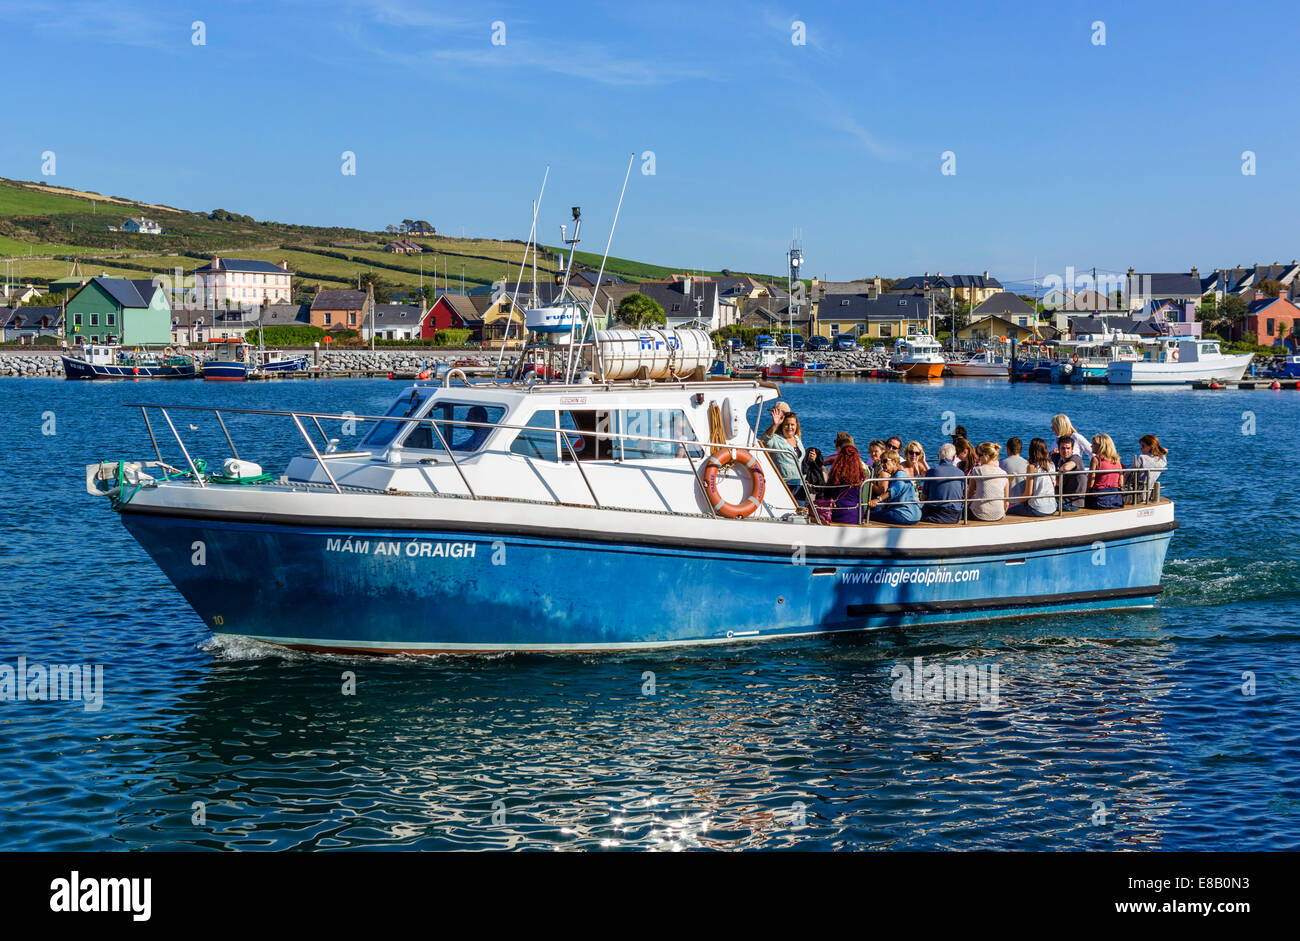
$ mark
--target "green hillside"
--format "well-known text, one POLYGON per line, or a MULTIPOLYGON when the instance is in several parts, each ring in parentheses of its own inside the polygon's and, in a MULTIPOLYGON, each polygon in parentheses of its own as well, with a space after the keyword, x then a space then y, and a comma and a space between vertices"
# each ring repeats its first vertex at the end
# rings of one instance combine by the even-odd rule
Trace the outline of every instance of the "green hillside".
MULTIPOLYGON (((462 280, 467 290, 487 285, 503 277, 517 277, 525 247, 519 240, 435 237, 413 239, 425 253, 409 255, 386 253, 382 247, 393 239, 392 234, 341 227, 303 226, 255 219, 233 211, 194 212, 85 191, 0 178, 0 260, 5 260, 12 280, 43 286, 69 273, 74 261, 80 262, 80 273, 139 277, 173 272, 177 265, 189 272, 216 254, 288 263, 301 292, 355 285, 359 276, 369 273, 380 281, 386 293, 407 293, 437 277, 436 286, 459 290, 462 280), (161 236, 108 230, 139 214, 154 220, 164 229, 161 236)), ((659 280, 684 269, 610 257, 605 270, 627 280, 659 280)), ((538 260, 538 275, 555 273, 554 250, 543 247, 538 260)), ((598 269, 601 256, 579 251, 578 264, 598 269)))

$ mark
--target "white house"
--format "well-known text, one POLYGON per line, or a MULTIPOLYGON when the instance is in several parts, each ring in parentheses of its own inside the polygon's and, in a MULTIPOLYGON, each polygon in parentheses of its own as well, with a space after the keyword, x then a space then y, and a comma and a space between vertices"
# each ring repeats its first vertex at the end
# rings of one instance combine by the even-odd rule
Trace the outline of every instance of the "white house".
MULTIPOLYGON (((421 335, 421 325, 428 312, 421 306, 392 303, 380 304, 376 303, 373 307, 373 331, 378 339, 403 340, 419 339, 421 335)), ((371 318, 367 317, 361 325, 362 339, 368 342, 371 337, 372 327, 371 318)))
POLYGON ((121 227, 122 231, 140 234, 162 235, 162 228, 157 222, 141 216, 131 218, 125 221, 121 227))
POLYGON ((194 273, 194 301, 198 306, 211 309, 238 305, 251 307, 269 303, 289 303, 292 299, 291 284, 292 272, 288 271, 287 262, 281 261, 278 265, 259 260, 225 259, 214 256, 211 262, 196 269, 194 273))

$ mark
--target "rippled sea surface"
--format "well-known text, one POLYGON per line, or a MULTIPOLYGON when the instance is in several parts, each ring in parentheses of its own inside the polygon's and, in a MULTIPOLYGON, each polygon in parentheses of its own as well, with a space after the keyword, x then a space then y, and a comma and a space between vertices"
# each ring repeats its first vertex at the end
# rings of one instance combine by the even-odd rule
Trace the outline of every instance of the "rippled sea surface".
MULTIPOLYGON (((1141 612, 981 621, 952 627, 623 656, 367 659, 292 654, 247 642, 217 643, 107 507, 83 491, 86 462, 152 455, 139 414, 120 406, 137 401, 364 412, 384 409, 401 386, 381 379, 234 384, 0 379, 8 430, 0 508, 0 663, 102 664, 105 694, 98 712, 75 702, 0 702, 0 849, 695 849, 1294 849, 1300 846, 1300 565, 1296 462, 1300 393, 1066 388, 964 380, 928 384, 812 382, 784 390, 804 422, 805 442, 831 448, 835 431, 919 439, 933 456, 947 417, 967 425, 974 440, 1045 436, 1050 415, 1067 411, 1085 434, 1109 431, 1128 457, 1141 433, 1156 433, 1172 449, 1166 491, 1179 505, 1160 604, 1141 612), (998 702, 900 702, 890 672, 920 657, 926 666, 998 667, 998 702), (343 695, 344 673, 355 674, 355 695, 343 695)), ((276 469, 299 447, 289 426, 233 419, 230 427, 245 455, 276 469)), ((177 422, 198 454, 219 459, 220 430, 201 417, 177 422)))

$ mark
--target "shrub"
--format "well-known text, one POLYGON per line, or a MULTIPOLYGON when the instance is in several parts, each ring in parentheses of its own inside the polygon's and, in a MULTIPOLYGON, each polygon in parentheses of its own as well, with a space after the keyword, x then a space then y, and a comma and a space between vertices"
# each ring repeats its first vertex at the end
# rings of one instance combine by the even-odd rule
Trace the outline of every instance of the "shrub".
POLYGON ((321 342, 325 334, 323 329, 313 326, 269 326, 248 331, 246 338, 251 345, 259 345, 259 333, 265 332, 265 346, 289 346, 310 347, 316 342, 321 342))
POLYGON ((464 346, 473 332, 468 329, 444 329, 436 332, 434 338, 434 346, 458 347, 464 346))

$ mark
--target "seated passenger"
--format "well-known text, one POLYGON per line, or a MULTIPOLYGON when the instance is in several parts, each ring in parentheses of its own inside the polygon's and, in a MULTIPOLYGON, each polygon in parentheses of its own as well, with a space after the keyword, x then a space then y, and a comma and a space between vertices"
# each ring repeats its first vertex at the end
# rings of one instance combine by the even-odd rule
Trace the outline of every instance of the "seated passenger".
POLYGON ((803 460, 801 467, 804 480, 810 487, 820 487, 826 483, 826 475, 827 469, 822 455, 819 448, 808 448, 803 460))
POLYGON ((1106 509, 1121 508, 1123 504, 1120 489, 1123 468, 1112 439, 1108 434, 1097 434, 1092 440, 1093 457, 1090 466, 1093 473, 1089 474, 1088 494, 1086 504, 1089 509, 1106 509))
POLYGON ((1074 438, 1069 435, 1062 435, 1057 440, 1058 449, 1055 453, 1054 463, 1060 476, 1057 492, 1061 495, 1061 507, 1063 511, 1068 512, 1083 508, 1083 495, 1086 490, 1088 473, 1080 457, 1074 453, 1074 438))
MULTIPOLYGON (((843 449, 845 445, 852 445, 856 448, 855 441, 852 435, 844 431, 840 431, 835 437, 836 454, 843 449)), ((862 465, 864 475, 869 474, 869 465, 863 460, 862 465)), ((832 464, 836 455, 831 455, 830 462, 832 464)))
POLYGON ((1007 454, 1000 462, 1002 469, 1010 475, 1010 483, 1009 496, 1014 500, 1024 496, 1026 485, 1025 476, 1027 462, 1025 458, 1021 456, 1022 442, 1018 437, 1012 437, 1006 442, 1007 454))
POLYGON ((886 449, 885 442, 881 440, 877 439, 871 441, 868 446, 868 458, 866 462, 869 468, 874 468, 886 449))
POLYGON ((978 465, 978 460, 974 449, 969 440, 963 437, 956 437, 953 442, 956 452, 953 464, 964 473, 969 474, 974 467, 978 465))
MULTIPOLYGON (((472 425, 467 428, 469 436, 466 440, 455 445, 454 450, 472 452, 479 449, 493 430, 491 427, 477 427, 472 425)), ((474 405, 467 412, 465 421, 472 423, 489 423, 488 415, 485 407, 480 405, 474 405)))
POLYGON ((861 488, 866 479, 859 453, 854 445, 848 444, 839 450, 829 470, 826 493, 831 502, 830 521, 834 523, 856 524, 861 522, 861 488))
POLYGON ((1125 477, 1125 489, 1135 491, 1137 494, 1125 494, 1125 503, 1140 502, 1145 502, 1151 498, 1152 489, 1160 477, 1161 471, 1167 467, 1167 458, 1168 450, 1162 446, 1158 437, 1148 433, 1139 440, 1140 453, 1134 457, 1133 468, 1125 477))
POLYGON ((1088 439, 1076 430, 1068 416, 1064 414, 1056 414, 1051 421, 1052 432, 1059 438, 1066 436, 1071 437, 1074 443, 1074 452, 1085 466, 1091 461, 1093 454, 1088 439))
POLYGON ((970 471, 970 518, 986 521, 996 521, 1004 518, 1008 504, 1009 479, 998 463, 999 446, 991 442, 982 442, 975 451, 979 464, 970 471))
POLYGON ((1055 469, 1048 455, 1047 445, 1044 439, 1034 437, 1030 443, 1025 482, 1023 490, 1023 499, 1013 505, 1010 512, 1031 517, 1051 516, 1056 512, 1055 485, 1056 476, 1055 469))
POLYGON ((763 439, 763 446, 773 449, 768 455, 774 462, 778 472, 796 499, 804 499, 799 477, 799 466, 804 454, 798 418, 794 412, 789 412, 784 415, 777 431, 763 439))
POLYGON ((885 498, 873 497, 868 504, 872 509, 869 519, 874 522, 903 525, 915 524, 921 520, 921 507, 917 500, 915 483, 902 467, 902 462, 897 451, 890 450, 883 454, 880 461, 884 477, 888 482, 885 498))
POLYGON ((927 475, 930 469, 923 446, 917 441, 913 440, 908 442, 903 453, 904 457, 903 465, 911 477, 918 479, 923 478, 927 475))
POLYGON ((926 502, 923 507, 922 517, 926 522, 945 523, 958 523, 962 517, 962 500, 965 494, 966 485, 964 475, 953 463, 956 452, 954 445, 945 442, 938 450, 938 461, 931 467, 926 476, 926 502))

